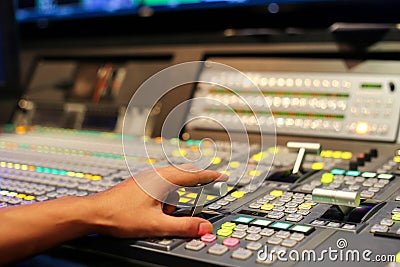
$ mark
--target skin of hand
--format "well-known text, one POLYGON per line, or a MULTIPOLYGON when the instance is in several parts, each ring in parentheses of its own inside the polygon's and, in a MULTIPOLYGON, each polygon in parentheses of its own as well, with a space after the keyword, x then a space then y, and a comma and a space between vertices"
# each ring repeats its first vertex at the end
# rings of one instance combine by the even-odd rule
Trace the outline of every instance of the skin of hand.
MULTIPOLYGON (((175 210, 174 206, 164 204, 145 193, 134 179, 127 179, 119 184, 102 192, 86 197, 65 197, 55 200, 20 206, 0 209, 0 266, 13 262, 38 253, 66 241, 82 236, 94 233, 98 233, 123 238, 132 238, 166 236, 197 237, 212 231, 212 224, 204 219, 196 217, 174 217, 169 215, 175 210)), ((227 180, 227 176, 217 172, 209 170, 194 172, 188 172, 173 166, 164 168, 152 169, 136 174, 137 178, 150 179, 157 177, 161 177, 176 185, 183 186, 195 186, 199 184, 206 184, 216 180, 223 181, 227 180)))

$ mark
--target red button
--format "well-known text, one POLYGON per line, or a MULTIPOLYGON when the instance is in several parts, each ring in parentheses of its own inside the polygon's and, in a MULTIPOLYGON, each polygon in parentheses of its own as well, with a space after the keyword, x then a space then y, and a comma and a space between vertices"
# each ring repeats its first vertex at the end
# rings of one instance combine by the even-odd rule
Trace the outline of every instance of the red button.
POLYGON ((228 238, 227 238, 223 241, 223 245, 230 247, 234 247, 238 245, 240 241, 238 240, 240 239, 230 237, 228 238))
POLYGON ((201 237, 201 241, 205 242, 209 242, 210 243, 216 240, 216 235, 208 233, 206 234, 201 237))

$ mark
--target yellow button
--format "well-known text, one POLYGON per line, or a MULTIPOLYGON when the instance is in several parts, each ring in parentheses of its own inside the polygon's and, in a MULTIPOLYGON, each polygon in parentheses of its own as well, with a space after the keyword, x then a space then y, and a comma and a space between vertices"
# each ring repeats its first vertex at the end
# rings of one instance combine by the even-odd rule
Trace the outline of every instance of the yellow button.
POLYGON ((180 195, 178 196, 181 196, 185 194, 185 192, 181 191, 176 192, 180 195))
POLYGON ((226 222, 222 224, 221 227, 223 229, 229 229, 231 230, 235 228, 236 226, 236 224, 232 222, 226 222))
POLYGON ((395 260, 396 263, 400 263, 400 253, 399 251, 396 255, 395 260))
POLYGON ((324 173, 321 178, 321 183, 324 184, 328 184, 332 183, 334 179, 334 175, 330 173, 324 173))
POLYGON ((174 150, 172 153, 173 156, 178 157, 183 157, 187 155, 187 151, 183 149, 178 149, 180 150, 174 150))
POLYGON ((313 171, 314 170, 319 170, 323 169, 324 165, 324 164, 320 162, 317 162, 313 163, 311 167, 313 171))
POLYGON ((101 180, 102 178, 102 177, 98 175, 94 175, 93 177, 92 175, 92 180, 101 180))
POLYGON ((228 229, 221 228, 222 229, 220 229, 217 231, 217 235, 220 236, 226 237, 232 234, 232 230, 228 229))
POLYGON ((265 152, 260 152, 258 153, 253 155, 252 158, 254 160, 259 162, 260 161, 266 158, 269 155, 265 152))
POLYGON ((195 193, 188 193, 186 196, 186 197, 191 198, 196 198, 197 196, 197 194, 195 193))
POLYGON ((268 211, 272 210, 274 208, 274 204, 266 203, 267 204, 263 204, 260 208, 260 209, 268 211))
POLYGON ((343 152, 341 156, 342 159, 348 160, 352 158, 352 153, 350 152, 343 152))
POLYGON ((341 158, 342 154, 342 152, 340 151, 334 151, 332 155, 333 158, 337 159, 341 158))
POLYGON ((321 157, 329 158, 333 156, 332 155, 333 151, 331 150, 323 150, 320 154, 321 157))
POLYGON ((396 213, 392 215, 392 220, 395 221, 400 221, 400 213, 396 213))
POLYGON ((36 199, 35 198, 35 196, 26 196, 24 199, 28 201, 36 199))
POLYGON ((400 156, 396 156, 392 159, 397 163, 400 163, 400 156))
POLYGON ((235 168, 234 169, 239 167, 240 166, 240 162, 237 161, 233 161, 229 163, 229 165, 231 168, 235 168))
POLYGON ((20 198, 21 198, 21 199, 26 197, 26 195, 24 194, 19 194, 15 197, 20 198))
POLYGON ((220 171, 220 173, 224 174, 228 176, 229 176, 231 172, 227 170, 222 170, 224 171, 220 171))
POLYGON ((221 159, 220 157, 216 157, 212 159, 211 162, 214 166, 215 165, 220 164, 222 160, 221 159))
POLYGON ((268 147, 268 152, 272 154, 276 154, 279 153, 279 148, 277 147, 270 147, 269 149, 268 147))
POLYGON ((249 173, 250 176, 256 176, 257 177, 261 175, 261 172, 258 170, 251 170, 249 173))
POLYGON ((210 201, 211 200, 215 199, 217 197, 212 195, 207 195, 206 199, 210 201))
POLYGON ((270 192, 270 195, 279 198, 277 197, 281 197, 283 193, 281 190, 274 190, 270 192))
POLYGON ((184 197, 180 197, 179 202, 182 203, 186 203, 190 201, 192 199, 184 197))
POLYGON ((243 197, 245 194, 244 192, 240 191, 234 191, 236 192, 232 192, 231 195, 233 197, 238 198, 238 199, 243 197))
POLYGON ((298 208, 299 209, 310 210, 312 207, 312 205, 310 204, 303 203, 299 205, 298 208))
POLYGON ((145 162, 148 164, 152 164, 156 162, 156 160, 154 159, 149 159, 145 162))

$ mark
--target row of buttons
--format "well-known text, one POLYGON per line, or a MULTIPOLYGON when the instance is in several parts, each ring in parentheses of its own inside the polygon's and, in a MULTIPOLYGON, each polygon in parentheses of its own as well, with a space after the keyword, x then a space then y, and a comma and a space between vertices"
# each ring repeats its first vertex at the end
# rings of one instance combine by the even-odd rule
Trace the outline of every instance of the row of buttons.
POLYGON ((344 88, 348 89, 352 87, 352 83, 346 80, 309 78, 294 78, 272 77, 266 77, 264 73, 245 73, 247 77, 240 75, 236 73, 228 73, 222 72, 217 75, 211 76, 211 81, 217 84, 231 86, 239 86, 245 88, 249 88, 250 86, 269 87, 298 87, 331 88, 344 88))
POLYGON ((351 170, 346 172, 345 170, 337 169, 333 169, 331 172, 323 174, 320 179, 316 179, 301 186, 301 190, 307 192, 311 192, 314 188, 321 187, 331 189, 337 189, 351 191, 359 191, 362 198, 372 198, 395 177, 391 174, 381 174, 370 172, 366 172, 362 173, 359 171, 355 171, 351 170))
POLYGON ((278 190, 273 190, 268 194, 258 199, 250 204, 248 208, 259 210, 266 213, 266 217, 273 219, 282 219, 286 215, 285 220, 295 222, 301 221, 304 217, 310 213, 310 211, 317 203, 311 200, 312 196, 309 194, 306 195, 301 193, 285 192, 278 190))
MULTIPOLYGON (((370 232, 374 233, 377 232, 389 232, 391 227, 393 226, 395 222, 400 222, 400 208, 399 207, 392 209, 391 214, 392 214, 391 218, 382 218, 379 224, 375 224, 371 227, 370 232)), ((396 231, 396 234, 400 236, 400 229, 399 227, 396 231)))

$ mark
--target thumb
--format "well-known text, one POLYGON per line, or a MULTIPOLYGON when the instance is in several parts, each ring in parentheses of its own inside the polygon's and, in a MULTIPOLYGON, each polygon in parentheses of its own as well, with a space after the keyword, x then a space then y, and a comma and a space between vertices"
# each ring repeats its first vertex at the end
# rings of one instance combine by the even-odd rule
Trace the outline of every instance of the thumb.
POLYGON ((192 237, 196 237, 204 235, 204 234, 212 232, 213 227, 211 223, 204 219, 196 217, 175 217, 167 215, 163 215, 163 217, 161 221, 162 231, 166 236, 171 236, 192 237))

